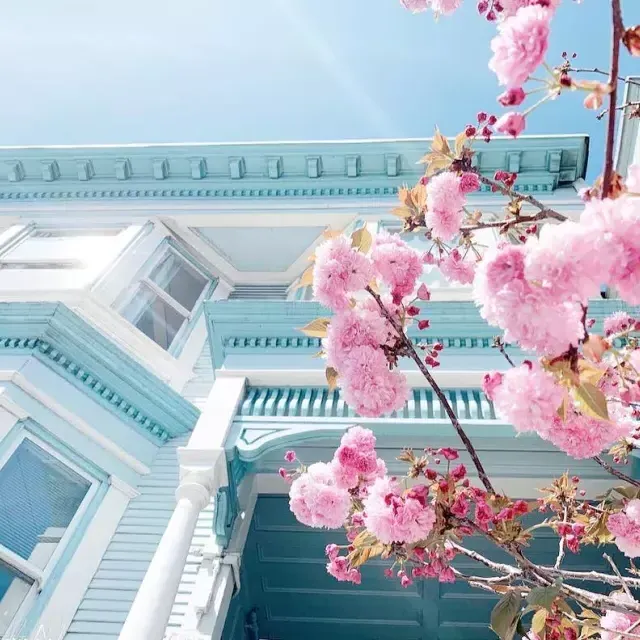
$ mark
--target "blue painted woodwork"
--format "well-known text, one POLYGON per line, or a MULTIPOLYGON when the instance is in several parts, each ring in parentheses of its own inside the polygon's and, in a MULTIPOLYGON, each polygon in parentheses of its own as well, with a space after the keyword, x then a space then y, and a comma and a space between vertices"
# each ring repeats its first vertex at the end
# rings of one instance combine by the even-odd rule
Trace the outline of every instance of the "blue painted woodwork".
MULTIPOLYGON (((0 148, 0 163, 7 167, 6 177, 0 181, 0 200, 29 200, 191 198, 309 198, 391 196, 404 183, 417 181, 423 168, 416 163, 430 145, 431 139, 407 139, 328 142, 217 144, 174 144, 78 147, 0 148)), ((516 187, 526 192, 549 195, 559 186, 566 185, 585 175, 588 141, 585 135, 560 135, 556 136, 523 136, 516 139, 496 138, 489 147, 480 147, 476 159, 479 169, 491 176, 498 169, 507 169, 514 153, 519 154, 520 170, 516 187)))
POLYGON ((169 387, 109 340, 62 304, 40 302, 36 303, 0 303, 0 355, 18 353, 31 355, 82 390, 97 402, 156 443, 166 442, 170 437, 191 431, 200 412, 169 387))
MULTIPOLYGON (((224 365, 226 369, 295 368, 308 369, 325 367, 323 360, 309 358, 321 349, 321 339, 304 336, 298 329, 317 317, 328 317, 331 313, 316 302, 294 301, 221 300, 204 303, 214 368, 224 365)), ((441 342, 446 348, 441 360, 443 369, 462 370, 486 370, 491 368, 504 369, 506 364, 501 354, 492 348, 493 337, 501 333, 497 328, 489 326, 481 317, 474 302, 431 302, 419 304, 424 309, 421 317, 428 318, 431 324, 429 330, 420 332, 415 325, 410 328, 409 335, 414 342, 441 342)), ((603 318, 618 310, 628 310, 631 314, 640 312, 616 299, 590 301, 588 317, 596 319, 595 331, 600 329, 603 318)), ((522 352, 514 347, 507 347, 508 353, 517 360, 524 357, 522 352)), ((403 366, 412 367, 411 363, 403 362, 403 366)))
MULTIPOLYGON (((149 475, 142 478, 138 486, 140 495, 132 500, 125 512, 68 630, 65 640, 117 640, 120 630, 150 562, 175 507, 175 491, 179 482, 179 467, 176 450, 187 443, 187 436, 181 436, 170 441, 160 448, 149 475)), ((213 504, 202 512, 199 518, 191 549, 169 622, 169 629, 179 629, 190 596, 194 587, 196 573, 200 565, 202 548, 210 537, 213 525, 213 510, 213 504)))
POLYGON ((238 271, 267 272, 284 272, 325 230, 325 226, 305 227, 259 227, 245 228, 216 226, 191 229, 213 247, 216 252, 228 260, 238 271))
MULTIPOLYGON (((253 608, 257 608, 259 637, 268 640, 291 640, 297 638, 308 640, 372 640, 494 640, 495 636, 488 626, 489 614, 496 601, 490 593, 471 589, 462 583, 441 584, 433 580, 417 582, 409 589, 402 589, 397 581, 383 577, 384 562, 376 559, 363 567, 363 580, 360 586, 335 581, 325 570, 324 547, 331 542, 344 543, 344 533, 306 528, 296 522, 288 507, 288 498, 281 496, 261 496, 258 501, 244 553, 245 589, 249 591, 247 613, 253 608)), ((557 540, 542 529, 529 550, 530 558, 552 565, 557 554, 557 540)), ((601 550, 591 547, 578 556, 566 554, 566 568, 607 570, 601 550)), ((483 539, 475 539, 471 546, 498 561, 508 559, 496 551, 483 539)), ((488 575, 483 568, 467 558, 458 558, 455 565, 463 572, 488 575)))

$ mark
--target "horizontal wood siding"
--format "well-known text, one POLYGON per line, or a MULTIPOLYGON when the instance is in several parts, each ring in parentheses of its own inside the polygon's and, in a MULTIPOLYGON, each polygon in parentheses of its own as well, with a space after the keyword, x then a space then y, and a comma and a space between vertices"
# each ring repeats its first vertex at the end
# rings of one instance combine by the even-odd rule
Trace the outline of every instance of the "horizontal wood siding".
POLYGON ((214 373, 210 349, 208 341, 204 345, 201 353, 194 366, 192 376, 185 386, 182 393, 185 398, 190 401, 202 411, 205 402, 208 396, 214 381, 214 373))

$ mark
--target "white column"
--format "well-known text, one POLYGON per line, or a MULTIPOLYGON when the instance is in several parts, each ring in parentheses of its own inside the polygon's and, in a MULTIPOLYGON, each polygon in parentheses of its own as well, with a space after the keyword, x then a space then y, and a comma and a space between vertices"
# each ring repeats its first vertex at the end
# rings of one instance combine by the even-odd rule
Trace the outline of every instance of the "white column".
POLYGON ((200 511, 206 506, 220 487, 228 484, 224 445, 239 404, 244 394, 244 378, 216 380, 187 446, 178 450, 181 482, 176 492, 177 505, 159 544, 119 636, 119 640, 163 640, 166 627, 179 586, 200 511))

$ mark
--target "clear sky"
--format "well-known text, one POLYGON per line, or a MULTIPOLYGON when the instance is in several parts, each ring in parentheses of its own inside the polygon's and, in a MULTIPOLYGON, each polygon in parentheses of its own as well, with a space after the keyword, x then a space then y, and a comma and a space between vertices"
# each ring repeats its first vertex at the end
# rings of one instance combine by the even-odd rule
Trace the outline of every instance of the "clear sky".
MULTIPOLYGON (((58 144, 326 139, 430 136, 436 123, 447 134, 457 133, 480 109, 497 111, 495 97, 499 91, 494 74, 488 71, 489 40, 496 28, 476 15, 475 0, 464 0, 464 7, 453 16, 435 22, 431 13, 412 16, 393 0, 47 0, 4 1, 0 18, 0 69, 4 99, 0 102, 1 144, 58 144)), ((555 19, 549 61, 557 63, 563 50, 580 54, 575 64, 608 66, 609 0, 563 1, 555 19)), ((592 139, 592 162, 602 150, 604 124, 580 106, 582 95, 563 97, 530 118, 528 133, 588 133, 592 139)), ((626 24, 640 24, 640 0, 623 0, 626 24)), ((623 72, 640 74, 639 57, 624 64, 623 72)))

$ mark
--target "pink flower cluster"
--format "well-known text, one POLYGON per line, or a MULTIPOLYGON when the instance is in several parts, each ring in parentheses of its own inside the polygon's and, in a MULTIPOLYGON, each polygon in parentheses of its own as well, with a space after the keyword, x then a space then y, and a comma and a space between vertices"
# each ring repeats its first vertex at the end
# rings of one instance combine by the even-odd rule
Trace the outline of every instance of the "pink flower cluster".
POLYGON ((549 10, 536 5, 519 8, 516 13, 503 21, 498 27, 498 35, 491 41, 491 48, 494 54, 489 63, 489 68, 496 73, 500 84, 505 85, 509 88, 519 88, 543 61, 548 47, 548 41, 550 30, 549 23, 553 13, 549 10))
POLYGON ((342 488, 353 489, 359 486, 363 488, 369 486, 376 478, 386 476, 386 466, 383 460, 377 457, 375 449, 376 439, 371 430, 357 426, 353 426, 343 435, 340 446, 335 453, 331 465, 336 484, 342 488))
POLYGON ((488 323, 504 329, 506 342, 518 342, 523 348, 551 354, 562 353, 572 344, 576 344, 584 334, 581 321, 582 311, 578 304, 559 299, 551 290, 527 279, 525 269, 528 243, 520 246, 505 244, 488 250, 477 267, 474 282, 474 296, 483 317, 488 323))
POLYGON ((427 212, 425 218, 426 224, 430 228, 433 237, 443 241, 450 241, 459 231, 464 215, 463 207, 466 201, 465 195, 479 189, 480 185, 478 176, 474 173, 465 173, 460 176, 450 171, 445 171, 431 178, 427 185, 427 212))
POLYGON ((636 326, 636 321, 627 313, 623 311, 619 311, 604 319, 604 331, 606 336, 608 336, 630 330, 636 326))
POLYGON ((377 275, 389 288, 395 303, 399 304, 404 297, 410 295, 414 290, 416 283, 422 272, 423 268, 421 255, 395 234, 384 231, 377 235, 374 241, 371 253, 371 259, 377 275))
POLYGON ((507 18, 515 15, 519 9, 524 8, 522 7, 536 6, 536 5, 554 10, 559 6, 561 0, 500 0, 500 4, 502 7, 501 17, 507 18))
MULTIPOLYGON (((527 363, 503 373, 487 374, 484 379, 483 388, 488 397, 493 401, 497 412, 519 432, 534 431, 540 436, 576 459, 588 458, 598 454, 620 438, 628 436, 632 428, 632 423, 622 420, 605 421, 584 415, 576 411, 567 394, 566 390, 556 383, 554 375, 540 368, 537 364, 531 365, 527 363), (565 421, 558 414, 558 410, 563 400, 569 402, 565 421)), ((612 407, 612 417, 616 415, 612 407)))
POLYGON ((464 285, 471 284, 474 279, 476 263, 468 259, 463 258, 458 250, 454 249, 447 255, 439 260, 439 266, 440 270, 447 280, 464 285))
MULTIPOLYGON (((600 626, 607 631, 599 633, 601 640, 618 640, 623 637, 620 632, 625 633, 637 622, 640 616, 632 613, 624 613, 611 610, 607 610, 605 614, 600 619, 600 626)), ((624 593, 618 592, 614 592, 609 595, 622 606, 630 604, 637 604, 631 597, 624 593)))
POLYGON ((570 344, 576 345, 583 334, 580 304, 597 295, 602 284, 608 284, 616 288, 621 298, 631 304, 640 304, 640 289, 637 285, 640 275, 640 199, 624 196, 615 200, 593 201, 587 204, 579 224, 569 221, 556 225, 547 225, 541 230, 539 239, 531 238, 523 246, 503 245, 488 251, 477 269, 474 285, 476 302, 481 306, 481 314, 488 322, 505 330, 507 341, 517 341, 524 349, 532 349, 544 354, 557 354, 566 350, 570 344))
POLYGON ((434 509, 427 503, 428 489, 424 484, 417 486, 404 493, 400 484, 395 478, 384 477, 376 480, 369 490, 369 494, 364 501, 364 521, 366 528, 384 544, 389 544, 393 542, 406 543, 416 542, 427 537, 433 527, 436 518, 434 509))
POLYGON ((620 550, 628 557, 633 558, 640 556, 640 499, 634 499, 629 501, 623 510, 617 513, 610 515, 607 522, 607 526, 609 530, 615 537, 615 543, 620 550))
POLYGON ((339 551, 337 545, 328 545, 326 551, 329 561, 327 565, 327 572, 339 581, 350 582, 356 584, 361 584, 361 573, 357 568, 351 567, 347 557, 338 555, 339 551))
POLYGON ((297 520, 308 526, 318 528, 324 527, 329 529, 341 527, 347 518, 351 507, 351 498, 347 489, 338 486, 331 466, 325 463, 318 462, 309 466, 308 470, 293 481, 290 488, 290 508, 297 520))

